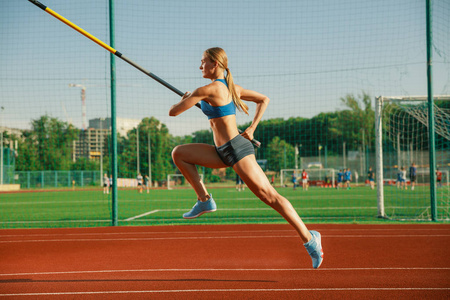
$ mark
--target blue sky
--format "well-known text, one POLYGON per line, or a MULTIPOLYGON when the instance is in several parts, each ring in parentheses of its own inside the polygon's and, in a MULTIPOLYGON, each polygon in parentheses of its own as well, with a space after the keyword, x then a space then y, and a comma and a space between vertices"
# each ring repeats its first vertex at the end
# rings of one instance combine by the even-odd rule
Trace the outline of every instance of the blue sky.
MULTIPOLYGON (((233 0, 227 1, 191 1, 169 0, 163 1, 115 0, 116 49, 145 68, 166 80, 181 90, 191 90, 208 82, 202 79, 198 67, 203 50, 213 46, 223 47, 228 53, 231 71, 237 83, 245 87, 267 94, 272 100, 264 118, 311 117, 319 113, 343 109, 339 99, 347 94, 360 94, 363 90, 374 97, 380 95, 426 95, 426 63, 425 0, 376 1, 356 0, 342 0, 296 1, 292 0, 266 1, 233 0)), ((84 84, 87 89, 87 118, 109 117, 109 53, 89 40, 25 0, 5 2, 0 13, 0 39, 3 45, 0 60, 0 103, 5 108, 2 118, 3 126, 24 128, 29 127, 30 121, 46 113, 81 126, 81 106, 79 89, 69 88, 68 83, 84 84)), ((176 118, 167 117, 168 108, 180 98, 124 62, 117 60, 117 116, 137 119, 153 116, 163 121, 174 136, 209 127, 207 121, 198 110, 194 109, 176 118)), ((450 68, 449 64, 450 38, 450 0, 433 1, 433 18, 435 50, 433 64, 434 94, 449 94, 450 68)), ((70 1, 42 0, 44 4, 102 40, 109 43, 107 1, 70 1)), ((238 124, 251 121, 250 117, 239 115, 238 124)))

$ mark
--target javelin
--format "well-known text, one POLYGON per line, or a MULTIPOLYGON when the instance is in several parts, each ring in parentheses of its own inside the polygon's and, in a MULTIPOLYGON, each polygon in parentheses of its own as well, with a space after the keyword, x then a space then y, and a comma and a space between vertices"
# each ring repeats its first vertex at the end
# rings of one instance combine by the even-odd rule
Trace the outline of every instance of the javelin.
MULTIPOLYGON (((36 0, 27 0, 34 4, 43 10, 59 20, 85 36, 105 49, 134 67, 174 92, 180 96, 184 96, 184 93, 170 84, 159 77, 140 66, 128 58, 118 51, 86 31, 49 8, 43 4, 36 0)), ((254 139, 251 141, 256 147, 260 147, 261 143, 254 139)), ((200 104, 196 102, 195 106, 201 108, 200 104)), ((242 132, 239 130, 240 134, 242 132)))

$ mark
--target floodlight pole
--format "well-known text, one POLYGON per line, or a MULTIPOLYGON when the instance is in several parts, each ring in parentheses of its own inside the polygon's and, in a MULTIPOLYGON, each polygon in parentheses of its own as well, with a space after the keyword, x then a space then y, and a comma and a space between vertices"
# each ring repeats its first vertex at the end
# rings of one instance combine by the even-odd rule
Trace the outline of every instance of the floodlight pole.
MULTIPOLYGON (((3 129, 2 127, 0 134, 0 145, 1 143, 0 152, 1 150, 0 159, 1 163, 0 172, 0 185, 3 185, 3 175, 4 171, 3 156, 3 149, 4 151, 3 144, 3 129)), ((3 111, 3 108, 2 109, 3 111)))
MULTIPOLYGON (((112 215, 111 226, 118 226, 118 197, 117 176, 118 172, 117 155, 117 139, 116 116, 116 73, 115 56, 112 52, 110 55, 110 80, 111 102, 111 167, 113 188, 112 189, 112 210, 111 208, 112 215)), ((114 0, 109 0, 109 19, 110 37, 110 41, 111 47, 115 47, 115 43, 114 16, 114 0)))
POLYGON ((100 182, 102 187, 104 185, 103 178, 103 141, 104 143, 103 134, 103 128, 102 124, 105 119, 106 118, 102 118, 98 119, 100 120, 100 179, 101 177, 100 182))
POLYGON ((4 160, 3 154, 4 150, 3 145, 3 114, 4 108, 2 105, 0 113, 0 123, 1 127, 0 134, 0 145, 1 143, 0 149, 1 153, 0 154, 0 185, 3 185, 3 179, 4 167, 3 158, 4 160))
POLYGON ((346 142, 343 142, 343 167, 345 168, 347 167, 346 162, 346 142))
POLYGON ((435 136, 434 108, 433 102, 432 79, 432 25, 431 4, 431 0, 426 0, 426 26, 427 48, 427 81, 428 103, 428 115, 429 143, 430 147, 429 156, 430 184, 430 193, 431 209, 432 221, 437 221, 437 205, 436 201, 437 197, 436 192, 436 179, 435 136))
POLYGON ((138 123, 136 130, 136 138, 137 154, 137 177, 140 173, 140 168, 139 151, 139 125, 138 123))
MULTIPOLYGON (((152 181, 152 174, 151 167, 152 163, 151 156, 151 136, 150 132, 151 130, 151 126, 149 127, 148 136, 148 160, 149 178, 149 182, 151 187, 153 186, 152 181)), ((155 128, 157 129, 156 133, 160 133, 159 132, 162 126, 162 123, 159 123, 155 128)))
POLYGON ((148 161, 149 183, 151 188, 152 186, 152 180, 151 163, 152 163, 151 158, 151 138, 150 129, 148 132, 148 161))
POLYGON ((86 87, 80 84, 69 84, 69 87, 77 87, 81 88, 81 92, 82 110, 82 129, 85 130, 87 129, 87 125, 86 108, 86 87))
POLYGON ((323 145, 319 144, 318 148, 319 160, 320 165, 321 163, 321 152, 320 154, 322 147, 322 146, 323 145))

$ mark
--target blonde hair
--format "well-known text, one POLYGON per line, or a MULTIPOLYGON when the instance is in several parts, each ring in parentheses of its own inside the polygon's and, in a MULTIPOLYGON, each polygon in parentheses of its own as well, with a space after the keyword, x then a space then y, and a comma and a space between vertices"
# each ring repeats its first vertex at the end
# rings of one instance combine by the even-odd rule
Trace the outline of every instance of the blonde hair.
POLYGON ((233 78, 231 73, 228 67, 228 59, 225 51, 221 48, 217 47, 206 49, 205 53, 210 60, 218 63, 219 67, 223 69, 226 73, 225 79, 227 83, 232 99, 236 107, 241 111, 242 111, 248 115, 248 107, 240 98, 237 93, 233 78))

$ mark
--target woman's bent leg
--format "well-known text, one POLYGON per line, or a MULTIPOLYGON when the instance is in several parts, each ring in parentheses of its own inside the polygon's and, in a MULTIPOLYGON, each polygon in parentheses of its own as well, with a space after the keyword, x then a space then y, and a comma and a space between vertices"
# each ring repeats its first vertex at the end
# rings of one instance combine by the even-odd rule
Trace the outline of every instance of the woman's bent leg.
POLYGON ((205 144, 187 144, 185 145, 180 145, 174 148, 172 152, 172 157, 176 165, 181 172, 191 185, 196 193, 199 200, 205 201, 210 197, 205 186, 198 173, 196 165, 212 168, 222 168, 227 167, 220 158, 217 153, 214 146, 205 144))

